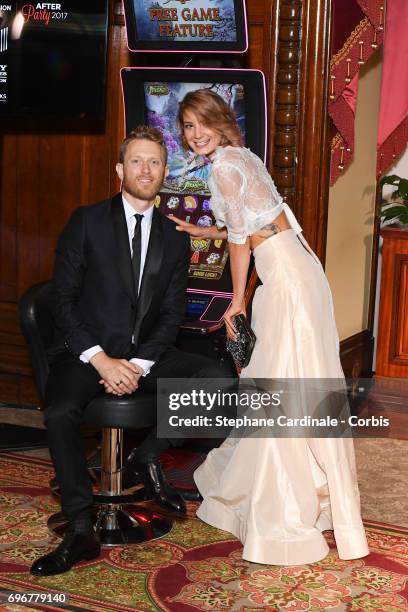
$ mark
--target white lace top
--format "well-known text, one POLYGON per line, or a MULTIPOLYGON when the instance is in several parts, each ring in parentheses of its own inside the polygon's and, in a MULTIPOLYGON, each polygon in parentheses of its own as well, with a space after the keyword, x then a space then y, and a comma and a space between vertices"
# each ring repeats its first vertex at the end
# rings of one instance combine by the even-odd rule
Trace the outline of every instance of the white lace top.
POLYGON ((274 183, 261 159, 246 148, 229 146, 217 148, 212 163, 212 171, 208 180, 208 185, 211 192, 211 208, 219 228, 226 227, 228 234, 228 241, 237 244, 244 244, 249 236, 273 221, 283 210, 286 214, 289 224, 299 234, 302 230, 289 206, 285 203, 278 192, 274 183))

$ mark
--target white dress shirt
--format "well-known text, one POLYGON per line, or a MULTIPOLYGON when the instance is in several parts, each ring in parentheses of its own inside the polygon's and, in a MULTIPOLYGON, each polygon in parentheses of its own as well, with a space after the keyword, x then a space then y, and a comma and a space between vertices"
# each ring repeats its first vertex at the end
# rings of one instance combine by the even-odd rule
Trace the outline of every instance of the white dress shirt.
MULTIPOLYGON (((136 211, 122 195, 122 200, 127 224, 129 244, 130 248, 131 256, 133 256, 132 243, 136 221, 135 214, 143 214, 143 218, 141 224, 141 255, 140 266, 139 283, 138 292, 140 289, 147 252, 150 234, 154 205, 147 210, 143 212, 136 211)), ((87 364, 95 354, 104 351, 100 345, 96 345, 82 352, 79 359, 87 364)), ((139 366, 144 370, 143 376, 146 376, 155 362, 139 358, 133 358, 129 361, 139 366)))

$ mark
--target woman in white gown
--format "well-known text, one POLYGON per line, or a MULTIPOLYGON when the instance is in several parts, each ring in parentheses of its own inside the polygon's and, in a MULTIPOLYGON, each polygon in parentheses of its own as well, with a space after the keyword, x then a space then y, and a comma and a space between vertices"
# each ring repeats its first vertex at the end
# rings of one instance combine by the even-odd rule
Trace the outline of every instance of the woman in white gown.
MULTIPOLYGON (((249 365, 240 373, 243 378, 344 378, 339 358, 339 346, 330 289, 320 262, 307 244, 292 212, 279 194, 262 161, 248 149, 242 147, 240 133, 232 111, 219 96, 210 90, 200 90, 187 94, 180 106, 179 118, 184 146, 211 159, 212 169, 209 181, 212 209, 217 226, 202 228, 174 218, 180 231, 211 239, 227 238, 229 243, 231 272, 233 281, 233 300, 225 319, 228 336, 234 337, 233 315, 245 311, 244 294, 251 249, 254 256, 257 273, 263 284, 256 289, 252 307, 252 324, 257 340, 249 365)), ((352 439, 314 438, 250 438, 227 439, 219 448, 212 450, 193 476, 204 499, 196 514, 212 526, 231 532, 243 542, 243 559, 259 563, 293 565, 315 562, 325 557, 329 549, 321 531, 333 528, 340 559, 361 558, 369 553, 360 513, 360 503, 352 439)))

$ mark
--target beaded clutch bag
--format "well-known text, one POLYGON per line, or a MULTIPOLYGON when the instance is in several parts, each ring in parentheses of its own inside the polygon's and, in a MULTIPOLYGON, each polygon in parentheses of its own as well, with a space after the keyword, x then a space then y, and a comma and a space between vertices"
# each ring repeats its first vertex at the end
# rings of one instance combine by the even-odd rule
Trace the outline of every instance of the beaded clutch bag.
POLYGON ((234 322, 236 330, 236 340, 227 339, 226 348, 231 355, 236 364, 241 368, 246 367, 250 360, 256 341, 256 337, 246 318, 243 314, 239 314, 234 317, 234 322))

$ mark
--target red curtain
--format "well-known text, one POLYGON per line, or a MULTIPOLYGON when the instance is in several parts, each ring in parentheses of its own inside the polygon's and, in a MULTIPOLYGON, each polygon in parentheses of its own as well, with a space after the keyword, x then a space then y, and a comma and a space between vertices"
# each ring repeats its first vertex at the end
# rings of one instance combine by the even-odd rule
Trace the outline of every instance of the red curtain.
MULTIPOLYGON (((384 30, 385 0, 333 0, 332 9, 332 42, 330 70, 329 114, 337 131, 331 143, 331 164, 330 181, 332 186, 352 159, 354 148, 354 123, 357 100, 359 70, 382 43, 384 30)), ((395 0, 401 2, 408 2, 408 0, 395 0)))
POLYGON ((383 62, 378 133, 377 169, 378 175, 382 175, 405 149, 408 141, 408 6, 408 0, 388 0, 387 5, 386 26, 385 30, 383 62))

